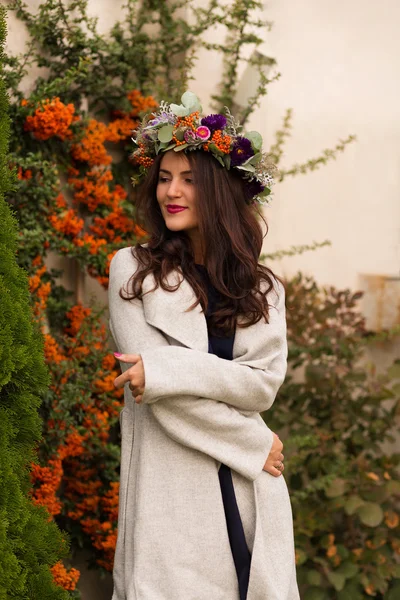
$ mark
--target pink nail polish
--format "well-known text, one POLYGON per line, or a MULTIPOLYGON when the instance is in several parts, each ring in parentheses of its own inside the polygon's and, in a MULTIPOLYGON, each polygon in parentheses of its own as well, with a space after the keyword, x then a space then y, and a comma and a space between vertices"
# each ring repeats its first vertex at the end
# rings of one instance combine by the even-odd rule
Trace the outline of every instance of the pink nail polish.
POLYGON ((116 352, 114 352, 114 356, 117 358, 121 357, 122 355, 122 353, 116 352))

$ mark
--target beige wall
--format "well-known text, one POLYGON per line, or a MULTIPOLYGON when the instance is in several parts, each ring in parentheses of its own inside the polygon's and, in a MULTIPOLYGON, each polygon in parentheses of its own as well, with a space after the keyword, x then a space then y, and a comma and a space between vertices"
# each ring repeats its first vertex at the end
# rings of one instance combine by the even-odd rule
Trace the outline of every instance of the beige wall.
MULTIPOLYGON (((277 271, 289 276, 300 270, 314 275, 320 283, 365 290, 369 296, 362 303, 370 326, 380 328, 400 323, 400 81, 397 75, 400 70, 400 38, 397 25, 400 19, 400 5, 397 0, 386 0, 382 2, 314 0, 269 0, 264 15, 275 24, 267 35, 261 51, 277 58, 281 79, 269 87, 269 93, 249 122, 249 129, 258 129, 270 145, 286 108, 294 109, 294 128, 292 137, 287 144, 282 166, 287 167, 319 155, 320 150, 334 146, 337 140, 353 133, 359 138, 337 160, 315 172, 287 180, 275 189, 275 198, 266 212, 270 230, 263 249, 267 252, 329 239, 332 246, 274 263, 277 271)), ((203 53, 196 67, 193 89, 206 98, 212 93, 220 73, 220 64, 203 53)))

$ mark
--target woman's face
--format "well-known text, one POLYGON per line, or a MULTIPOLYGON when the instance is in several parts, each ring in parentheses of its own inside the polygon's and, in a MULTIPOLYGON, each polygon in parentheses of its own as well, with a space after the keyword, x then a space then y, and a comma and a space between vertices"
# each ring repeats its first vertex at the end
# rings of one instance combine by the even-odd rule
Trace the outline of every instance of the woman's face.
POLYGON ((172 231, 177 231, 186 230, 190 237, 196 236, 198 231, 198 219, 196 209, 195 187, 189 161, 183 152, 175 152, 172 149, 164 154, 160 164, 160 168, 156 194, 164 220, 168 229, 172 231))

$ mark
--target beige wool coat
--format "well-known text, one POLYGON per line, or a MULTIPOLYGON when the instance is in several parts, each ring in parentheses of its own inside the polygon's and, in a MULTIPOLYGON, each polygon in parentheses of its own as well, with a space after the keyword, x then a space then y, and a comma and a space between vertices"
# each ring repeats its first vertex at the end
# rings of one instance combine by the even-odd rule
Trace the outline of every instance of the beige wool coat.
MULTIPOLYGON (((208 353, 208 336, 206 320, 200 304, 195 309, 185 312, 195 299, 193 289, 178 268, 168 275, 168 283, 182 282, 175 292, 164 291, 161 287, 139 299, 127 301, 120 298, 119 291, 137 269, 137 262, 128 247, 117 252, 111 263, 109 294, 110 328, 119 352, 141 354, 145 373, 145 389, 141 404, 136 404, 127 385, 125 391, 125 405, 121 414, 122 444, 118 536, 113 576, 114 586, 113 600, 239 600, 239 594, 236 574, 229 542, 218 475, 221 462, 231 468, 236 495, 247 542, 252 555, 248 600, 299 600, 296 576, 291 505, 284 476, 275 477, 262 470, 272 444, 272 433, 258 413, 271 407, 286 372, 287 351, 284 288, 279 284, 279 302, 275 293, 270 294, 270 324, 262 320, 247 328, 237 328, 233 348, 233 360, 229 361, 208 353)), ((154 287, 154 275, 148 275, 143 282, 143 293, 154 287)))

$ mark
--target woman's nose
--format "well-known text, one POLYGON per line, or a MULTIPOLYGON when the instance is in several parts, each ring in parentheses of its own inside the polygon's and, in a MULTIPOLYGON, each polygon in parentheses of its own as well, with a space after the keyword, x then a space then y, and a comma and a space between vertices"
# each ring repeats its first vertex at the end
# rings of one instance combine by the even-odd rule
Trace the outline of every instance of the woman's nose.
POLYGON ((169 186, 168 187, 167 196, 172 197, 177 197, 181 196, 181 186, 179 181, 175 179, 172 179, 169 186))

